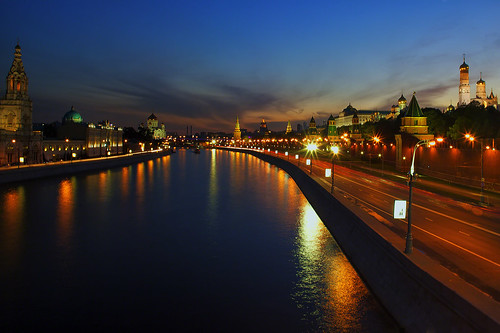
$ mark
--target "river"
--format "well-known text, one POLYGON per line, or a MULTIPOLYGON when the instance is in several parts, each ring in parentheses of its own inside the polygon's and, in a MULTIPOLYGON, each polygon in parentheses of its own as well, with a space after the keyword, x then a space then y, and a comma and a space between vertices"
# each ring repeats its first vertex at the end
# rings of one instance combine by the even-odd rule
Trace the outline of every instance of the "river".
POLYGON ((292 179, 283 171, 252 156, 228 151, 202 150, 201 154, 179 149, 178 153, 130 166, 69 177, 42 179, 0 186, 0 331, 124 331, 262 331, 266 332, 345 331, 398 331, 395 323, 366 287, 292 179))

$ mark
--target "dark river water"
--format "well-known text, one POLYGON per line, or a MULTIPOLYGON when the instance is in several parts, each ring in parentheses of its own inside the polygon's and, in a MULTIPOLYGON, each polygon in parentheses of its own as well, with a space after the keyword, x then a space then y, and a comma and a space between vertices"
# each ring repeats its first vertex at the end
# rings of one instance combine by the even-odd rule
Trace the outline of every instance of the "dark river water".
POLYGON ((397 327, 363 283, 292 179, 283 171, 252 156, 224 151, 206 150, 198 154, 181 150, 176 154, 131 166, 65 178, 43 179, 0 187, 0 331, 137 331, 152 332, 192 331, 239 332, 395 331, 397 327))

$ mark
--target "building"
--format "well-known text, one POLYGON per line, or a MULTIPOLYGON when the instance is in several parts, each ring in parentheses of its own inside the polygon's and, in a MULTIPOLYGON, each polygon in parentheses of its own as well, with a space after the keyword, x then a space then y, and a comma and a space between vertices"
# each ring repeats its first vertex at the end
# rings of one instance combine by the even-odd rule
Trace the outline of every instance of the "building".
POLYGON ((147 127, 151 134, 154 140, 161 140, 166 138, 166 131, 165 126, 162 122, 159 126, 158 119, 153 113, 148 117, 147 122, 147 127))
POLYGON ((264 119, 262 119, 262 121, 260 125, 259 132, 259 134, 264 135, 269 135, 269 131, 270 132, 267 127, 267 125, 264 119))
POLYGON ((72 106, 69 111, 65 113, 62 119, 62 125, 56 129, 57 135, 55 138, 48 138, 43 141, 43 157, 44 161, 54 161, 109 156, 123 153, 123 133, 122 129, 114 126, 107 121, 102 121, 96 125, 92 123, 85 123, 82 116, 72 106))
POLYGON ((236 140, 241 140, 241 132, 240 128, 239 119, 237 115, 235 128, 234 130, 233 139, 236 140))
POLYGON ((316 123, 314 117, 311 117, 311 119, 309 123, 308 131, 308 135, 310 138, 318 136, 318 130, 316 126, 316 123))
POLYGON ((285 133, 285 134, 289 134, 292 133, 292 126, 290 120, 288 120, 287 127, 285 133))
POLYGON ((407 101, 403 94, 401 94, 401 96, 398 100, 398 104, 396 105, 392 105, 391 110, 391 111, 386 117, 387 119, 396 118, 402 113, 406 110, 407 106, 407 101))
POLYGON ((408 107, 408 108, 402 117, 401 120, 400 132, 410 134, 416 137, 421 140, 428 139, 432 139, 435 137, 431 134, 428 134, 427 117, 425 117, 419 106, 418 102, 415 96, 415 92, 413 95, 408 107))
POLYGON ((335 124, 335 120, 333 116, 334 115, 330 115, 327 122, 327 134, 328 140, 332 142, 338 138, 337 135, 337 130, 335 124))
POLYGON ((364 110, 356 110, 350 103, 345 109, 341 111, 335 119, 335 124, 337 128, 344 126, 352 126, 353 122, 353 116, 355 115, 358 117, 359 125, 363 125, 366 122, 372 121, 374 122, 378 121, 382 118, 385 118, 392 112, 388 111, 364 110))
POLYGON ((467 63, 466 65, 465 58, 465 54, 464 56, 464 60, 462 64, 461 64, 459 68, 460 76, 459 87, 459 91, 458 106, 470 104, 470 96, 469 73, 469 67, 467 63))
POLYGON ((459 68, 460 73, 459 92, 459 98, 457 106, 461 106, 466 105, 473 101, 477 102, 485 107, 492 106, 496 109, 498 108, 498 101, 497 96, 494 95, 492 89, 489 96, 486 95, 486 86, 485 82, 482 78, 482 72, 480 73, 480 77, 476 84, 476 93, 475 98, 470 98, 469 71, 469 65, 465 61, 465 54, 463 64, 459 68))
POLYGON ((40 163, 42 158, 41 151, 42 136, 40 131, 32 132, 32 102, 28 93, 28 78, 25 72, 22 57, 21 48, 18 43, 15 48, 14 57, 11 68, 6 77, 6 92, 4 96, 0 101, 0 165, 17 164, 25 164, 40 163))

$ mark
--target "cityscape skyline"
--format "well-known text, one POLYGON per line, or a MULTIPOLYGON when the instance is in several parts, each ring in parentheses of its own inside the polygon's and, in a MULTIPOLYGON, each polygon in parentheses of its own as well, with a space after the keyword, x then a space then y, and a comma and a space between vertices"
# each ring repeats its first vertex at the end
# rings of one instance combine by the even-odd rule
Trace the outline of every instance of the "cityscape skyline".
MULTIPOLYGON (((397 9, 392 2, 344 4, 322 2, 312 5, 299 1, 288 7, 285 2, 261 3, 216 1, 209 5, 195 2, 187 4, 164 3, 138 4, 132 1, 120 4, 88 2, 84 5, 54 1, 44 4, 30 1, 12 3, 0 14, 4 33, 0 39, 1 67, 7 73, 18 37, 21 46, 33 104, 33 121, 38 122, 58 121, 73 104, 87 122, 107 119, 121 126, 136 126, 154 112, 169 131, 181 132, 189 125, 194 125, 196 131, 224 130, 231 133, 238 115, 242 127, 254 130, 264 117, 272 130, 284 130, 288 120, 301 123, 312 117, 325 119, 331 114, 336 115, 350 103, 358 109, 388 110, 402 93, 408 98, 416 90, 421 106, 443 108, 458 101, 459 68, 464 52, 470 68, 471 97, 475 92, 474 86, 481 72, 488 92, 500 90, 499 61, 491 55, 500 48, 500 36, 493 27, 496 10, 482 11, 481 22, 455 24, 467 3, 463 1, 425 1, 416 6, 409 2, 398 3, 397 9), (24 13, 21 21, 14 13, 24 13)), ((492 1, 482 1, 476 7, 494 9, 499 5, 492 1)))

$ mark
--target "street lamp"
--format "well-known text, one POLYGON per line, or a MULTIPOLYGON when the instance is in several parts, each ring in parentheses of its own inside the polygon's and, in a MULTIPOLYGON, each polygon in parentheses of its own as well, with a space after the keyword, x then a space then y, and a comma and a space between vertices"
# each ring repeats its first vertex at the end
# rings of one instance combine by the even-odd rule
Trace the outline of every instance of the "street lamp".
MULTIPOLYGON (((483 171, 483 147, 482 140, 479 140, 480 148, 480 202, 484 204, 484 191, 485 181, 483 171)), ((472 147, 475 140, 475 137, 469 134, 464 135, 468 140, 472 142, 472 147)))
POLYGON ((307 146, 307 150, 310 154, 311 153, 310 171, 310 174, 312 174, 312 160, 313 154, 316 150, 317 149, 317 145, 314 143, 308 143, 307 146))
POLYGON ((408 228, 406 237, 406 241, 405 254, 411 254, 413 249, 413 244, 411 219, 412 197, 412 186, 414 173, 414 169, 415 155, 418 148, 421 144, 428 143, 431 145, 435 145, 435 141, 427 140, 421 140, 416 143, 414 147, 412 161, 409 173, 409 195, 408 218, 408 228))
MULTIPOLYGON (((378 156, 381 160, 382 165, 382 169, 381 176, 383 177, 384 166, 383 149, 383 145, 381 145, 381 153, 378 154, 378 156)), ((381 139, 378 137, 376 136, 372 139, 378 144, 382 143, 381 142, 381 139)))
POLYGON ((339 151, 339 147, 337 146, 332 146, 331 149, 333 153, 332 158, 332 165, 331 182, 331 192, 333 195, 334 189, 334 161, 335 157, 338 153, 339 151))

